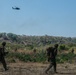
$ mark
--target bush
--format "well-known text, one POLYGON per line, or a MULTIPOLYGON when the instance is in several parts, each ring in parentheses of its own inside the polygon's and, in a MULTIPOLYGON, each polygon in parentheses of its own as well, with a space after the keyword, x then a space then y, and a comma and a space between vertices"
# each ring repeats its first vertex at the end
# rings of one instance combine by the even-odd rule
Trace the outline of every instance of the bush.
POLYGON ((68 46, 63 44, 64 45, 60 45, 59 48, 59 50, 69 50, 69 47, 68 46))
POLYGON ((17 53, 9 53, 7 56, 7 58, 11 59, 12 58, 19 59, 20 61, 29 62, 29 61, 32 62, 42 62, 46 61, 46 56, 45 52, 41 51, 40 52, 35 54, 36 53, 31 54, 19 53, 15 52, 17 53))
POLYGON ((57 56, 57 62, 60 63, 68 62, 73 60, 76 56, 76 54, 70 53, 66 53, 68 54, 61 54, 57 56))
MULTIPOLYGON (((19 59, 20 61, 29 62, 45 62, 47 59, 46 53, 44 51, 40 51, 39 53, 28 54, 22 53, 9 53, 7 56, 7 58, 12 59, 10 58, 19 59)), ((73 60, 76 56, 76 54, 71 53, 67 53, 65 54, 61 54, 57 56, 57 62, 60 63, 68 62, 73 60)), ((12 60, 13 62, 15 61, 13 60, 12 60)))

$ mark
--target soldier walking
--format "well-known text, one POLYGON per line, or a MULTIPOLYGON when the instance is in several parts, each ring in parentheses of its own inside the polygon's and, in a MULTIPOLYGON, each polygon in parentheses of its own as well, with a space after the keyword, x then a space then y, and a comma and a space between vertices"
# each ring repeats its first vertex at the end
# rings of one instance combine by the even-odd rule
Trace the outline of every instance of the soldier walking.
POLYGON ((50 68, 54 67, 54 72, 57 73, 56 69, 57 65, 56 62, 56 58, 57 52, 58 44, 55 44, 54 47, 49 47, 47 50, 48 62, 49 60, 50 64, 48 68, 46 69, 45 73, 47 73, 48 72, 50 68))
POLYGON ((6 52, 5 51, 6 42, 2 42, 2 47, 0 47, 0 62, 2 63, 5 70, 5 71, 8 70, 5 60, 5 55, 8 53, 6 52))

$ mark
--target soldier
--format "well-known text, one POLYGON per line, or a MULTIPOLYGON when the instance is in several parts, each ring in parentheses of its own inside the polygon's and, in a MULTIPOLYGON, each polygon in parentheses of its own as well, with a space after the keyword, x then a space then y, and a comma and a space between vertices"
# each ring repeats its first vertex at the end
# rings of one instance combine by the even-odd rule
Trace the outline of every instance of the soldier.
POLYGON ((71 53, 75 54, 74 53, 74 47, 71 51, 71 53))
POLYGON ((56 68, 57 64, 56 66, 56 58, 57 52, 58 44, 55 44, 54 47, 49 47, 47 50, 48 62, 49 60, 50 64, 48 68, 46 69, 45 73, 47 73, 48 72, 50 68, 54 67, 54 72, 57 73, 56 68))
POLYGON ((7 69, 8 70, 5 60, 4 56, 8 53, 6 52, 5 51, 6 42, 4 42, 3 41, 2 46, 0 49, 0 60, 3 65, 3 66, 6 72, 7 69))

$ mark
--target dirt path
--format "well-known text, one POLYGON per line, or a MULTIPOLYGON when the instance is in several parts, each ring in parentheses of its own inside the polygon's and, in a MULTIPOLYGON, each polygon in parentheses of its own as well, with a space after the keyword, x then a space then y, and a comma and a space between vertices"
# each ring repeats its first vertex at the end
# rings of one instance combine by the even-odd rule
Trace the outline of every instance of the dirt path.
POLYGON ((3 69, 2 65, 0 63, 0 75, 76 75, 76 64, 67 64, 69 63, 63 64, 59 64, 57 65, 57 69, 58 73, 56 74, 54 74, 53 69, 53 68, 47 73, 49 74, 45 74, 45 71, 49 64, 35 63, 9 63, 8 66, 9 66, 9 70, 5 72, 3 69))

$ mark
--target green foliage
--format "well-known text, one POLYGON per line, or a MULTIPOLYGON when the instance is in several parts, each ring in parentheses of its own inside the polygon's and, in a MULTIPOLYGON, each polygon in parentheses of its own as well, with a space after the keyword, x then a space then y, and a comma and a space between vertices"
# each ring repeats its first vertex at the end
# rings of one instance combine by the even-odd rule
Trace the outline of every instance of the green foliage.
POLYGON ((59 46, 59 50, 69 50, 69 46, 63 44, 59 46))
POLYGON ((19 49, 24 49, 26 47, 22 44, 17 44, 7 43, 6 45, 6 49, 10 51, 12 50, 19 49))
POLYGON ((70 53, 66 53, 68 54, 62 54, 58 55, 57 60, 58 63, 62 63, 72 61, 76 56, 76 54, 70 53))
POLYGON ((20 61, 29 62, 42 62, 46 61, 46 56, 45 52, 41 51, 38 53, 29 54, 21 53, 9 53, 7 56, 7 58, 11 59, 12 58, 19 59, 20 61))
POLYGON ((65 49, 65 45, 60 45, 60 50, 64 50, 65 49))
POLYGON ((42 51, 34 55, 34 61, 37 62, 42 62, 46 61, 46 53, 42 51))
POLYGON ((17 41, 18 36, 17 35, 12 33, 8 33, 7 36, 13 41, 17 41))
POLYGON ((30 50, 31 50, 35 47, 32 45, 27 45, 26 48, 30 50))
POLYGON ((0 41, 8 40, 8 42, 19 44, 29 45, 38 46, 43 46, 57 43, 62 44, 69 44, 69 42, 71 46, 74 45, 76 45, 76 38, 74 38, 68 37, 70 38, 62 37, 58 37, 46 35, 44 36, 30 36, 22 35, 18 35, 11 33, 0 33, 0 39, 1 37, 0 41))
MULTIPOLYGON (((72 38, 68 37, 70 38, 62 37, 57 37, 45 35, 46 36, 30 36, 22 35, 18 35, 11 33, 6 34, 8 33, 0 33, 0 42, 5 41, 7 42, 6 46, 6 50, 8 50, 10 52, 7 56, 8 60, 9 58, 11 62, 15 62, 15 60, 16 58, 20 60, 20 61, 29 62, 44 62, 48 59, 47 58, 45 51, 44 52, 46 46, 50 46, 51 44, 51 46, 55 44, 55 43, 59 43, 60 47, 59 45, 59 50, 69 50, 73 48, 76 49, 75 46, 76 48, 76 38, 72 38), (31 54, 19 53, 18 52, 14 53, 14 51, 11 51, 17 49, 23 50, 24 49, 29 50, 33 50, 34 48, 38 48, 37 49, 42 51, 35 53, 31 54), (44 50, 42 50, 43 48, 44 50), (62 42, 59 42, 60 41, 62 42)), ((76 55, 74 54, 69 53, 65 54, 59 54, 57 58, 57 62, 62 63, 71 61, 75 56, 76 58, 76 55)), ((1 42, 0 45, 1 47, 1 42)))
MULTIPOLYGON (((27 62, 46 62, 47 58, 46 53, 47 52, 41 51, 38 53, 29 54, 21 53, 9 53, 7 56, 8 59, 11 59, 11 63, 12 62, 16 62, 15 61, 14 59, 19 59, 20 61, 27 62), (12 59, 10 58, 14 58, 13 59, 12 59)), ((65 54, 61 54, 57 56, 57 62, 60 63, 68 62, 72 62, 72 61, 76 56, 76 54, 71 53, 67 53, 65 54)))

